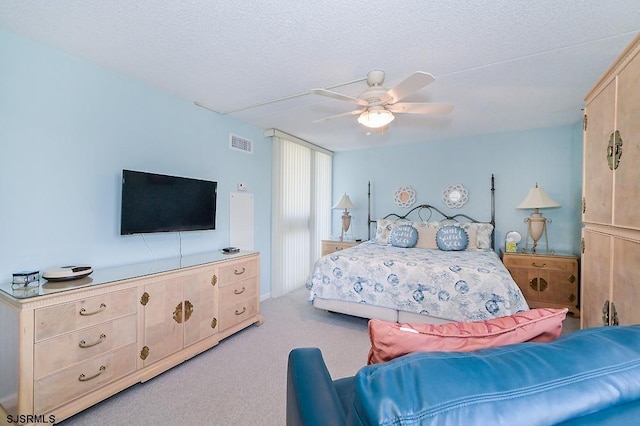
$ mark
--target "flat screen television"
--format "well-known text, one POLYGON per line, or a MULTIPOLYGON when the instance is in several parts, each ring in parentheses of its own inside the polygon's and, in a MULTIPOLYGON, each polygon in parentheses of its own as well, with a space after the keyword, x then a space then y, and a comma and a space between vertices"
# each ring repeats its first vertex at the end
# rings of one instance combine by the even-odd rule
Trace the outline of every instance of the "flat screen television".
POLYGON ((217 182, 211 181, 128 170, 122 171, 121 235, 145 233, 209 230, 215 229, 216 215, 217 182))

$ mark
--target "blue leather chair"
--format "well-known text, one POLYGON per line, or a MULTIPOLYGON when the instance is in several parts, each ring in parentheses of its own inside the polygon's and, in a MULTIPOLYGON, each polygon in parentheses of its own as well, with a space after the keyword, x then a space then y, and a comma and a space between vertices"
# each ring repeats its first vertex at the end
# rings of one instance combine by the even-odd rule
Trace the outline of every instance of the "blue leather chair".
POLYGON ((382 424, 405 425, 585 425, 627 425, 640 424, 640 325, 596 328, 579 331, 548 343, 524 343, 469 352, 425 352, 410 354, 385 363, 362 367, 355 376, 332 381, 319 348, 300 348, 292 350, 289 355, 287 387, 287 425, 365 425, 382 424))

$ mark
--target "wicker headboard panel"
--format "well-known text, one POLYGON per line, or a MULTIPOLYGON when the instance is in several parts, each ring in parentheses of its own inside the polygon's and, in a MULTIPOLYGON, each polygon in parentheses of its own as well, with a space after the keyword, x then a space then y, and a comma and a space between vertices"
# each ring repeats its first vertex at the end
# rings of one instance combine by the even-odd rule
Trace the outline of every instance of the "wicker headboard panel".
MULTIPOLYGON (((401 220, 413 217, 423 221, 431 220, 435 211, 440 217, 436 220, 447 220, 460 221, 460 219, 466 219, 467 221, 477 223, 486 221, 477 220, 465 214, 460 213, 450 216, 433 206, 428 204, 422 204, 412 208, 407 213, 402 215, 395 213, 386 214, 382 219, 395 218, 401 220)), ((491 247, 495 248, 495 179, 493 173, 491 176, 491 184, 490 188, 491 194, 491 218, 488 223, 492 224, 494 228, 491 238, 491 247)), ((377 221, 371 219, 371 181, 368 184, 368 239, 371 239, 371 224, 377 221)))

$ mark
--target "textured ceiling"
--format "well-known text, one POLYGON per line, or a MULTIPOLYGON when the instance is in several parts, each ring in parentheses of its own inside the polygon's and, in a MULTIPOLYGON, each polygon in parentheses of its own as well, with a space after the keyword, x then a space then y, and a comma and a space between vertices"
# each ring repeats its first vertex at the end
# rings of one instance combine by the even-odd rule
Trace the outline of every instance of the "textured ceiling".
MULTIPOLYGON (((304 95, 228 115, 262 128, 276 128, 334 151, 453 138, 571 124, 580 120, 584 95, 640 29, 640 2, 636 0, 529 0, 431 0, 385 1, 380 0, 322 1, 260 0, 247 1, 177 0, 0 0, 0 26, 132 77, 222 113, 299 94, 304 95), (312 121, 354 109, 354 105, 308 93, 310 89, 328 87, 364 78, 370 70, 386 71, 385 87, 392 87, 416 71, 430 72, 437 80, 404 101, 455 103, 456 109, 447 117, 398 115, 385 132, 369 132, 355 121, 357 116, 346 116, 318 123, 312 121)), ((367 87, 363 81, 332 89, 355 97, 367 87)))

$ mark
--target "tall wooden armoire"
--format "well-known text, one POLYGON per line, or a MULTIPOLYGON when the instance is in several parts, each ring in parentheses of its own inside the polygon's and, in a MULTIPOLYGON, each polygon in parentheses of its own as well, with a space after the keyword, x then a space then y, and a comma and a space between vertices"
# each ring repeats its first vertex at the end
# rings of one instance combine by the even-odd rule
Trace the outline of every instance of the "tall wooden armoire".
POLYGON ((599 80, 585 98, 587 104, 584 119, 584 141, 582 217, 583 223, 581 286, 581 328, 608 325, 623 325, 640 323, 640 35, 638 35, 599 80))

